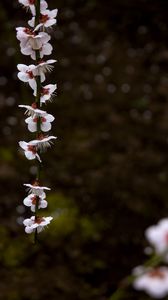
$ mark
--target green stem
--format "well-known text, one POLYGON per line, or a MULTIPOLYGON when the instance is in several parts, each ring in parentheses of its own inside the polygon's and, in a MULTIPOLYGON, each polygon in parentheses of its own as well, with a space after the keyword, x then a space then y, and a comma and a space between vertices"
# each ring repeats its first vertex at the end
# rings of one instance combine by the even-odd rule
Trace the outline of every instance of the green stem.
MULTIPOLYGON (((40 76, 37 76, 36 79, 37 89, 37 93, 35 101, 38 109, 40 109, 40 101, 41 85, 41 81, 40 76)), ((36 0, 35 8, 36 8, 35 24, 35 28, 39 23, 40 19, 40 0, 36 0)), ((39 117, 37 121, 37 127, 36 138, 38 138, 40 133, 41 133, 41 118, 39 117)), ((38 209, 39 201, 39 197, 37 197, 35 209, 35 220, 37 220, 38 216, 38 209)), ((40 163, 38 161, 37 172, 36 178, 39 182, 40 177, 40 173, 41 167, 40 163)), ((36 65, 37 65, 40 59, 40 51, 38 50, 36 50, 36 65)), ((37 243, 38 233, 36 228, 34 238, 34 242, 35 244, 37 243)))
POLYGON ((36 7, 36 12, 35 23, 35 27, 39 24, 40 18, 40 0, 36 0, 35 9, 36 7))

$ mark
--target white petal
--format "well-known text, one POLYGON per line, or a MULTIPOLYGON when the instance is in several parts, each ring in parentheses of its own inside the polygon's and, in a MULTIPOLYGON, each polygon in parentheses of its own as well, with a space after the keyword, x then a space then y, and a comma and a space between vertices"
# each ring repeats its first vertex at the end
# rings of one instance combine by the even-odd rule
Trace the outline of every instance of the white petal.
POLYGON ((58 13, 58 9, 54 9, 50 11, 50 17, 55 18, 56 18, 56 17, 58 13))
POLYGON ((53 115, 49 114, 48 113, 45 117, 48 123, 49 122, 53 122, 55 119, 55 117, 53 115))
POLYGON ((24 82, 28 82, 29 81, 29 77, 26 73, 22 72, 19 72, 18 75, 17 75, 20 80, 24 82))
POLYGON ((21 53, 24 55, 31 55, 33 51, 31 47, 30 46, 23 48, 22 46, 21 49, 21 53))
POLYGON ((24 220, 23 223, 25 226, 31 226, 32 224, 32 220, 28 218, 24 220))
POLYGON ((48 87, 50 90, 51 95, 57 88, 57 84, 52 84, 48 85, 48 87))
POLYGON ((18 64, 17 66, 18 70, 22 72, 26 72, 28 69, 27 65, 23 64, 18 64))
POLYGON ((42 44, 44 44, 48 43, 51 38, 52 37, 48 34, 49 33, 41 32, 37 35, 41 38, 42 44))
POLYGON ((32 17, 32 19, 28 21, 29 26, 34 27, 35 23, 35 17, 32 17))
POLYGON ((38 208, 46 208, 48 204, 46 200, 42 200, 40 203, 40 207, 38 208))
POLYGON ((43 45, 42 50, 41 49, 40 54, 41 58, 45 55, 50 55, 52 53, 53 47, 52 48, 51 44, 47 43, 48 44, 43 45))
POLYGON ((51 60, 47 60, 47 62, 45 63, 50 64, 57 62, 57 60, 49 59, 51 60))
POLYGON ((41 96, 40 101, 42 103, 44 103, 50 99, 50 96, 48 95, 43 95, 45 96, 41 96))
POLYGON ((29 82, 30 87, 34 90, 37 88, 37 84, 35 79, 30 79, 29 82))
POLYGON ((49 136, 49 137, 45 139, 48 141, 49 141, 53 139, 57 139, 57 137, 53 136, 49 136))
POLYGON ((47 122, 41 124, 41 129, 43 132, 47 132, 51 130, 51 123, 47 122))
POLYGON ((36 60, 36 55, 35 51, 32 51, 31 58, 34 60, 36 60))
POLYGON ((58 9, 54 9, 52 10, 46 9, 48 10, 43 11, 43 15, 48 15, 49 18, 56 18, 58 11, 58 9))
POLYGON ((30 206, 32 205, 32 201, 30 196, 26 197, 23 201, 24 205, 29 207, 30 206))
POLYGON ((29 38, 20 38, 20 46, 21 48, 25 48, 29 46, 28 39, 29 38))
POLYGON ((41 83, 42 82, 46 81, 45 80, 45 74, 42 72, 40 72, 41 83))
POLYGON ((27 143, 23 141, 21 141, 20 140, 19 145, 23 150, 27 150, 27 143))
POLYGON ((34 223, 31 227, 34 229, 36 229, 39 225, 40 224, 34 223))
POLYGON ((28 130, 31 132, 36 132, 37 130, 37 123, 33 122, 31 123, 29 123, 28 126, 28 130))
POLYGON ((25 119, 25 123, 28 124, 32 122, 33 121, 32 117, 29 117, 25 119))
POLYGON ((31 227, 25 227, 25 232, 28 234, 30 234, 35 230, 31 227))
POLYGON ((36 10, 34 5, 30 5, 30 9, 33 16, 37 15, 36 14, 36 10))
POLYGON ((45 220, 47 223, 48 225, 51 221, 52 219, 53 221, 53 217, 46 217, 45 220))
POLYGON ((26 0, 18 0, 20 4, 25 5, 23 6, 27 6, 28 5, 28 1, 26 0))
POLYGON ((47 2, 42 0, 41 3, 40 8, 42 14, 42 11, 46 10, 48 6, 47 2))
POLYGON ((34 152, 29 151, 25 151, 25 155, 28 160, 32 160, 36 158, 36 154, 32 153, 34 152))
POLYGON ((51 19, 47 21, 46 21, 44 25, 45 27, 49 27, 54 25, 54 23, 55 25, 57 21, 55 20, 57 19, 51 19))
POLYGON ((31 211, 34 212, 35 212, 36 208, 36 206, 34 205, 31 206, 31 211))

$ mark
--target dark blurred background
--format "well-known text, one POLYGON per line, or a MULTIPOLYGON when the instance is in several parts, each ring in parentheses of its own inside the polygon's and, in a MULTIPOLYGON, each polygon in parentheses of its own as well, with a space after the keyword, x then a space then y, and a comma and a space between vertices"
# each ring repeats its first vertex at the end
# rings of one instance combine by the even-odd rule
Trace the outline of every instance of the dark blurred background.
MULTIPOLYGON (((122 279, 131 272, 132 268, 140 264, 146 259, 144 248, 147 244, 144 238, 144 229, 167 215, 168 207, 168 41, 168 0, 104 0, 48 0, 50 9, 59 8, 58 24, 51 33, 54 51, 51 57, 59 60, 54 70, 45 83, 58 83, 58 94, 52 103, 47 106, 47 110, 55 115, 56 119, 52 132, 58 139, 53 147, 43 156, 44 164, 42 184, 53 188, 48 195, 49 208, 43 214, 54 216, 54 220, 47 230, 39 236, 40 242, 35 247, 30 236, 25 235, 22 220, 31 215, 29 209, 25 209, 22 203, 26 194, 22 183, 29 183, 34 179, 36 171, 34 162, 27 161, 18 148, 18 140, 30 141, 32 137, 28 131, 24 121, 23 111, 18 109, 18 104, 24 104, 33 102, 31 89, 17 79, 17 63, 31 64, 31 59, 20 54, 19 44, 15 35, 15 27, 24 26, 31 15, 26 13, 16 1, 7 0, 0 3, 0 124, 1 139, 0 144, 0 213, 1 217, 0 234, 0 300, 56 300, 107 300, 115 290, 122 279)), ((149 299, 149 297, 130 288, 125 297, 132 299, 149 299)))

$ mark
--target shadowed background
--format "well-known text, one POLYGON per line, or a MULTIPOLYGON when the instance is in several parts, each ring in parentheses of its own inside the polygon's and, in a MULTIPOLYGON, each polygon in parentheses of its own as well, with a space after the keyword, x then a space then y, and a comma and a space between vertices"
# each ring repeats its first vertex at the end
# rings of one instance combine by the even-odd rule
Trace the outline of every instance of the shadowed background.
MULTIPOLYGON (((27 130, 22 110, 18 109, 18 104, 27 104, 33 101, 31 89, 17 79, 17 63, 31 64, 31 59, 20 54, 19 43, 16 39, 15 27, 24 26, 31 15, 26 13, 16 1, 7 0, 0 3, 1 42, 0 47, 0 126, 1 137, 0 146, 0 213, 1 217, 0 236, 0 300, 41 300, 45 299, 100 300, 108 299, 122 279, 131 272, 132 268, 142 263, 146 257, 143 251, 147 244, 144 237, 144 229, 161 218, 167 217, 168 203, 168 53, 167 45, 168 35, 167 27, 168 9, 168 0, 153 1, 147 0, 136 1, 130 0, 66 0, 48 1, 50 9, 59 8, 58 23, 51 32, 54 51, 51 57, 58 60, 54 70, 48 77, 46 83, 58 83, 57 97, 45 108, 56 117, 52 132, 58 139, 50 150, 43 155, 44 166, 41 183, 52 188, 47 197, 49 205, 43 214, 54 216, 54 220, 47 230, 39 236, 40 244, 33 247, 31 237, 24 234, 22 220, 32 214, 22 204, 26 195, 23 183, 30 183, 35 178, 36 166, 34 162, 27 161, 18 148, 18 140, 30 141, 33 137, 27 130)), ((138 293, 130 288, 125 296, 131 299, 151 299, 142 293, 138 293)))

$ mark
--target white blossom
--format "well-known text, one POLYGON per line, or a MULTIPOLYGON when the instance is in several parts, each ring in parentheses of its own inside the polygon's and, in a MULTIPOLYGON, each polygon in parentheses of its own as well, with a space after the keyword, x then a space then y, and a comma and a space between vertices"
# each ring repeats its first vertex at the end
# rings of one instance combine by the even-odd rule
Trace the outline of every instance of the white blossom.
POLYGON ((32 117, 36 115, 37 116, 41 116, 39 115, 44 114, 47 112, 40 109, 37 109, 37 105, 38 104, 34 103, 30 106, 31 105, 19 105, 20 108, 22 108, 26 109, 25 114, 29 116, 33 116, 32 117))
POLYGON ((42 134, 41 134, 38 139, 31 141, 32 144, 36 146, 37 146, 37 148, 41 151, 45 151, 46 149, 46 148, 50 147, 53 142, 51 141, 58 138, 54 136, 45 136, 42 134))
POLYGON ((55 118, 54 117, 54 116, 45 112, 46 113, 42 113, 39 115, 38 116, 36 115, 32 117, 28 117, 25 121, 28 125, 28 130, 31 132, 36 132, 37 130, 37 126, 38 122, 40 123, 40 127, 41 131, 46 132, 50 131, 51 129, 51 122, 53 122, 55 118))
POLYGON ((143 290, 151 297, 159 299, 165 297, 167 294, 168 296, 168 268, 166 267, 158 267, 160 268, 150 269, 144 269, 144 273, 140 274, 137 277, 134 281, 133 286, 136 290, 143 290))
POLYGON ((30 86, 33 90, 36 90, 37 88, 36 77, 39 76, 40 76, 41 83, 45 81, 45 73, 48 72, 52 71, 53 67, 54 66, 50 65, 56 62, 56 60, 50 60, 44 61, 38 62, 40 63, 36 66, 37 65, 30 65, 28 66, 24 64, 18 64, 17 67, 19 71, 18 76, 19 79, 24 82, 28 82, 30 86))
MULTIPOLYGON (((17 67, 19 71, 18 76, 19 79, 24 82, 27 82, 34 91, 37 87, 36 78, 35 80, 36 73, 34 73, 34 72, 36 68, 36 66, 34 65, 30 65, 28 66, 24 64, 18 64, 17 67)), ((45 79, 46 78, 43 78, 43 82, 45 79)))
MULTIPOLYGON (((53 48, 51 44, 49 43, 45 43, 47 44, 43 44, 41 48, 39 50, 40 57, 41 59, 45 56, 47 55, 51 55, 53 48)), ((23 51, 25 52, 22 54, 29 55, 30 55, 33 60, 37 59, 36 58, 36 51, 35 51, 32 49, 28 50, 30 49, 25 48, 23 51), (30 53, 28 54, 25 53, 30 53)))
POLYGON ((20 42, 21 44, 21 48, 31 47, 34 50, 39 50, 43 45, 48 43, 51 38, 50 35, 44 32, 35 33, 35 32, 28 28, 24 27, 18 27, 16 28, 17 34, 17 38, 20 42))
POLYGON ((51 10, 45 9, 47 10, 42 10, 41 12, 40 19, 40 23, 35 27, 35 17, 32 17, 32 19, 28 21, 28 23, 31 27, 36 28, 33 30, 39 30, 40 27, 45 27, 47 28, 52 26, 56 24, 57 21, 56 20, 57 15, 58 11, 58 9, 51 10))
MULTIPOLYGON (((40 100, 41 106, 44 103, 48 102, 46 101, 51 101, 52 98, 56 89, 57 89, 57 84, 50 84, 42 87, 40 100)), ((34 96, 38 95, 37 94, 36 89, 34 92, 34 96)))
POLYGON ((48 190, 52 190, 49 188, 44 186, 40 186, 38 181, 36 181, 32 184, 25 184, 23 185, 27 187, 30 194, 34 194, 38 196, 46 198, 45 197, 45 192, 43 191, 48 190))
POLYGON ((41 161, 41 160, 37 152, 37 147, 36 145, 31 143, 31 142, 20 141, 19 144, 19 145, 24 151, 24 153, 26 157, 28 160, 32 160, 37 158, 39 161, 40 163, 41 161))
POLYGON ((45 193, 40 196, 34 195, 36 194, 31 194, 26 197, 23 201, 24 205, 30 207, 32 212, 35 212, 37 203, 38 201, 38 209, 45 208, 47 207, 47 201, 45 199, 45 193))
MULTIPOLYGON (((24 7, 29 8, 33 16, 35 16, 36 12, 35 6, 36 0, 18 0, 20 4, 22 4, 24 7)), ((40 10, 43 11, 47 9, 48 5, 46 1, 42 0, 40 2, 40 10)))
POLYGON ((160 220, 157 225, 154 225, 150 227, 146 230, 145 235, 147 239, 150 243, 155 249, 156 252, 161 255, 165 255, 164 256, 167 262, 168 260, 168 218, 167 218, 160 220), (166 252, 167 250, 167 254, 166 252))
POLYGON ((54 217, 39 217, 31 216, 33 217, 24 220, 23 223, 25 226, 25 232, 29 234, 33 232, 35 232, 36 228, 38 233, 42 231, 49 223, 50 225, 50 223, 53 218, 54 217))
POLYGON ((51 38, 50 35, 44 32, 40 32, 37 34, 33 31, 28 28, 22 27, 18 27, 16 28, 17 32, 17 37, 20 42, 21 52, 22 54, 26 55, 30 55, 33 60, 36 60, 36 51, 39 50, 40 58, 43 58, 45 54, 46 55, 50 55, 52 52, 53 48, 50 43, 48 43, 51 38))

